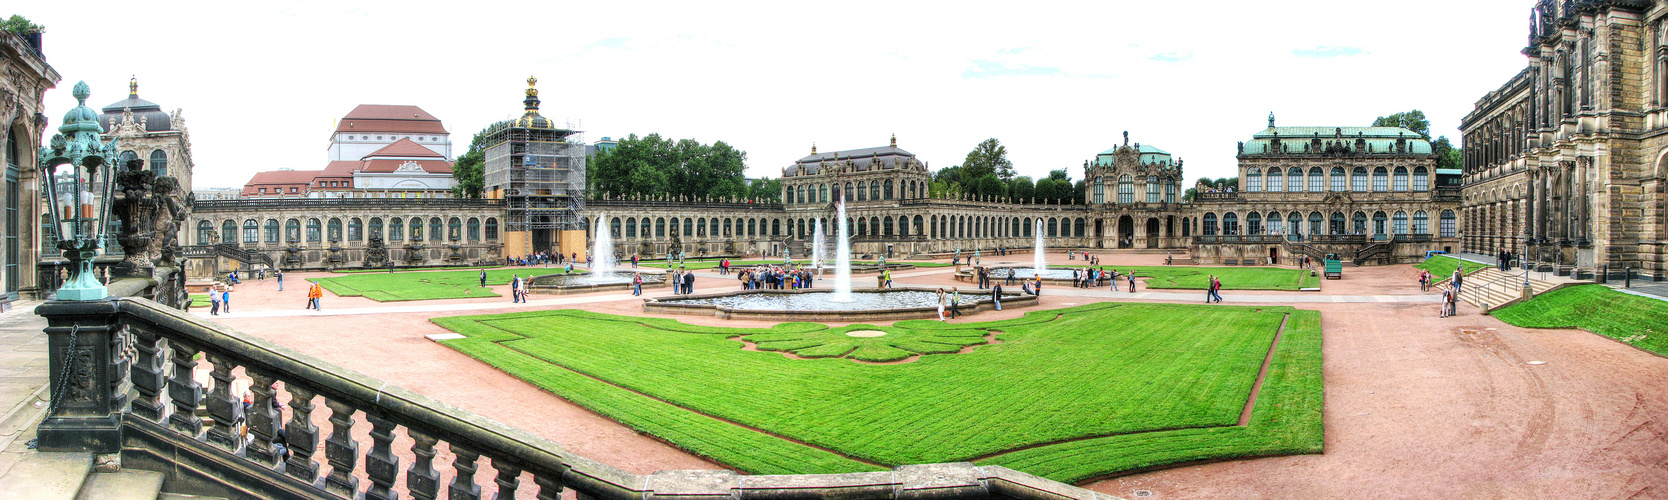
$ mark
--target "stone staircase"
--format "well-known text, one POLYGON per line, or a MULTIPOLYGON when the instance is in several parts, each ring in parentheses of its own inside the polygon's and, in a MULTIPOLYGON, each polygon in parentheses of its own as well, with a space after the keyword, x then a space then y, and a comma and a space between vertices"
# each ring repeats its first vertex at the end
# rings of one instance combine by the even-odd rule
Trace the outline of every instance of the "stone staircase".
MULTIPOLYGON (((1461 300, 1478 308, 1485 313, 1513 304, 1523 299, 1524 272, 1520 269, 1510 273, 1504 272, 1494 267, 1486 267, 1473 272, 1465 277, 1462 288, 1461 300)), ((1537 273, 1530 272, 1528 282, 1533 295, 1538 295, 1579 282, 1574 280, 1560 279, 1556 281, 1535 279, 1537 273)), ((1436 281, 1437 286, 1446 286, 1451 279, 1446 278, 1436 281)))

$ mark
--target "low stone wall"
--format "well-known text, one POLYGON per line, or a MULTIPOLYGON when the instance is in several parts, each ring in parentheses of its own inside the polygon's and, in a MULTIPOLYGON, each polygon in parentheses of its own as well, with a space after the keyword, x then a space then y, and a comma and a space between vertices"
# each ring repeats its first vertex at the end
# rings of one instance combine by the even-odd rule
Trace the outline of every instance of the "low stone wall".
MULTIPOLYGON (((527 292, 531 294, 551 294, 555 295, 578 294, 606 291, 628 291, 632 289, 632 283, 620 283, 573 285, 560 286, 552 285, 541 285, 537 283, 539 278, 550 276, 566 276, 568 273, 535 276, 528 279, 527 292)), ((668 270, 662 280, 657 283, 648 281, 643 284, 645 289, 654 288, 667 288, 671 286, 673 272, 668 270)), ((645 274, 652 270, 644 270, 645 274)))
MULTIPOLYGON (((714 316, 725 319, 743 319, 781 321, 822 321, 845 322, 880 321, 912 319, 937 319, 937 307, 894 308, 852 311, 747 310, 706 304, 693 304, 662 302, 656 299, 645 299, 644 313, 714 316)), ((762 294, 782 294, 827 293, 827 289, 804 289, 800 290, 747 290, 679 296, 675 298, 707 298, 751 293, 762 294)), ((1037 305, 1037 296, 1003 293, 1003 308, 1026 307, 1037 305)), ((961 306, 962 315, 995 309, 994 303, 988 299, 961 306)), ((901 289, 934 292, 934 288, 912 287, 895 287, 887 290, 901 289)), ((853 292, 871 292, 884 290, 877 288, 854 288, 853 292)))

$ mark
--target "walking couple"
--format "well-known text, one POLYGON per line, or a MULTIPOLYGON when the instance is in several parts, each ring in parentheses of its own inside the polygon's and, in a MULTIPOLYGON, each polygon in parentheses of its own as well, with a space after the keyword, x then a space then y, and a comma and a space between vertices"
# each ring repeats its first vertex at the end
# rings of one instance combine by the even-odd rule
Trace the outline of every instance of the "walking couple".
POLYGON ((1219 291, 1221 287, 1221 283, 1219 278, 1213 275, 1208 275, 1207 297, 1205 302, 1209 303, 1214 301, 1218 303, 1222 301, 1219 291))

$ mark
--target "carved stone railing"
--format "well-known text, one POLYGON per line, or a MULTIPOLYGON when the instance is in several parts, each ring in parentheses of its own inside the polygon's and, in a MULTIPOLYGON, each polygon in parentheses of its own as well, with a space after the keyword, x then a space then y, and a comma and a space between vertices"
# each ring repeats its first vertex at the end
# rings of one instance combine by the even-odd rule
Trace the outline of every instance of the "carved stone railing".
POLYGON ((742 476, 730 471, 664 471, 639 476, 563 451, 559 445, 468 412, 145 299, 115 298, 107 300, 46 302, 36 311, 48 319, 54 394, 64 393, 39 431, 43 450, 121 452, 123 466, 165 472, 171 492, 244 498, 299 499, 353 499, 432 498, 477 499, 494 489, 498 498, 516 498, 518 490, 533 489, 536 499, 555 500, 568 488, 581 500, 727 499, 758 500, 842 499, 847 500, 1066 500, 1105 500, 1108 496, 1003 468, 962 463, 901 466, 892 471, 848 474, 742 476), (247 381, 253 404, 246 409, 231 388, 247 381), (213 386, 201 387, 192 374, 199 367, 207 367, 213 386), (315 424, 322 408, 328 408, 328 431, 315 424), (235 424, 247 421, 247 439, 235 424), (291 454, 284 460, 276 442, 291 454))
POLYGON ((1354 256, 1353 262, 1358 266, 1363 265, 1369 262, 1373 259, 1391 253, 1394 247, 1394 242, 1388 241, 1379 241, 1363 247, 1357 250, 1354 256))

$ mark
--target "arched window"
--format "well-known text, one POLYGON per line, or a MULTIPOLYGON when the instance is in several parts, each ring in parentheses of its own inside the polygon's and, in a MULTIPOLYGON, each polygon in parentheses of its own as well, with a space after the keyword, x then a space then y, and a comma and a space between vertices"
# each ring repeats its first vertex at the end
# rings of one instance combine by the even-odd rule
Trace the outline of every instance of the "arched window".
POLYGON ((1160 203, 1160 188, 1157 175, 1152 176, 1148 176, 1146 185, 1147 196, 1146 203, 1160 203))
POLYGON ((472 217, 467 220, 467 239, 470 241, 479 241, 480 237, 481 223, 479 218, 472 217))
POLYGON ((1099 177, 1097 176, 1094 183, 1093 194, 1093 202, 1098 204, 1105 203, 1105 181, 1104 177, 1099 177))
POLYGON ((1388 172, 1386 168, 1382 167, 1376 167, 1373 172, 1373 181, 1372 190, 1375 192, 1384 192, 1388 191, 1388 172))
POLYGON ((859 181, 857 184, 854 194, 856 201, 866 201, 868 198, 867 194, 868 190, 866 187, 867 182, 859 181))
POLYGON ((280 240, 280 227, 278 221, 275 219, 267 219, 264 224, 264 241, 267 243, 278 243, 280 240))
POLYGON ((439 217, 430 218, 429 230, 430 240, 433 241, 441 241, 443 238, 443 222, 439 217))
POLYGON ((1246 179, 1245 188, 1246 192, 1260 192, 1262 189, 1262 173, 1259 167, 1249 167, 1246 173, 1246 179))
POLYGON ((223 221, 221 229, 220 240, 223 243, 230 244, 234 244, 238 243, 237 234, 237 224, 230 219, 223 221))
POLYGON ((1073 223, 1074 229, 1073 235, 1080 237, 1085 235, 1086 225, 1086 220, 1083 218, 1076 218, 1073 223))
POLYGON ((1176 186, 1173 179, 1166 177, 1163 181, 1165 193, 1164 203, 1176 203, 1176 186))
POLYGON ((1033 229, 1035 224, 1031 218, 1028 217, 1024 219, 1022 226, 1023 233, 1023 237, 1033 237, 1033 229))
POLYGON ((383 232, 383 220, 379 217, 374 217, 369 220, 368 235, 369 237, 384 238, 386 233, 383 232))
POLYGON ((259 242, 259 223, 254 219, 246 219, 243 224, 243 243, 255 244, 259 242))
POLYGON ((1184 217, 1181 220, 1182 237, 1186 237, 1191 236, 1192 230, 1192 225, 1193 221, 1189 218, 1184 217))
POLYGON ((1206 213, 1203 217, 1202 235, 1207 236, 1212 236, 1217 235, 1217 216, 1213 213, 1206 213))
POLYGON ((849 182, 846 182, 843 187, 842 194, 842 200, 849 203, 856 200, 856 194, 854 191, 853 183, 849 182))
POLYGON ((1329 234, 1345 234, 1347 229, 1346 226, 1346 218, 1342 212, 1333 212, 1330 221, 1330 230, 1329 234))
POLYGON ((1355 234, 1363 235, 1367 234, 1367 217, 1365 213, 1357 210, 1352 217, 1351 232, 1355 234))
POLYGON ((1133 177, 1128 174, 1124 174, 1119 179, 1119 203, 1125 204, 1134 203, 1134 194, 1133 177))
POLYGON ((453 217, 448 220, 448 239, 452 241, 458 241, 463 238, 462 229, 463 231, 463 226, 461 218, 453 217))
POLYGON ((708 235, 713 236, 720 236, 719 230, 720 224, 718 218, 713 218, 709 220, 708 235))
POLYGON ((422 218, 418 217, 413 217, 409 219, 408 224, 409 238, 412 243, 421 243, 423 240, 423 229, 424 223, 422 218))
POLYGON ((1414 213, 1413 217, 1412 234, 1429 234, 1428 227, 1428 218, 1427 213, 1423 210, 1419 210, 1414 213))
POLYGON ((797 203, 807 203, 806 194, 806 186, 799 186, 797 189, 797 203))
POLYGON ((882 189, 883 198, 887 200, 893 199, 895 195, 894 192, 894 182, 890 179, 885 180, 883 191, 882 189))
POLYGON ((1455 237, 1455 221, 1456 223, 1455 213, 1451 210, 1445 210, 1441 212, 1439 220, 1439 236, 1443 238, 1450 238, 1455 237))
POLYGON ((1324 218, 1322 214, 1318 212, 1312 212, 1309 216, 1309 234, 1313 235, 1322 234, 1324 227, 1324 218))
POLYGON ((488 240, 497 240, 499 236, 498 232, 499 228, 499 224, 496 218, 487 218, 484 224, 484 237, 488 240))
POLYGON ((1270 211, 1267 215, 1267 234, 1274 235, 1278 235, 1285 234, 1283 221, 1279 212, 1270 211))
POLYGON ((760 222, 756 219, 747 219, 747 237, 757 237, 757 229, 760 222))
POLYGON ((877 180, 869 183, 869 200, 880 200, 880 184, 877 180))
POLYGON ((881 235, 884 236, 892 236, 894 232, 894 219, 889 216, 883 218, 882 222, 881 235))
POLYGON ((395 217, 390 219, 387 239, 390 241, 401 241, 405 239, 405 227, 401 218, 395 217))
POLYGON ((1299 192, 1303 191, 1304 186, 1303 171, 1297 167, 1293 167, 1288 170, 1288 186, 1287 190, 1290 192, 1299 192))
POLYGON ((1330 190, 1332 191, 1341 192, 1346 191, 1347 181, 1346 173, 1342 167, 1333 167, 1330 174, 1331 176, 1330 190))
POLYGON ((624 238, 636 238, 637 221, 636 218, 626 218, 624 238))
POLYGON ((683 218, 681 222, 681 226, 683 234, 682 237, 693 237, 695 229, 694 223, 694 219, 690 218, 683 218))
POLYGON ((1407 234, 1408 226, 1408 214, 1404 211, 1396 211, 1393 217, 1393 227, 1392 225, 1393 234, 1401 235, 1402 234, 1407 234))
POLYGON ((332 218, 328 220, 327 231, 327 241, 334 242, 342 241, 342 220, 339 218, 332 218))
POLYGON ((1399 192, 1404 192, 1408 190, 1408 170, 1404 167, 1399 166, 1395 168, 1392 187, 1393 190, 1399 192))
POLYGON ((149 156, 150 170, 159 176, 167 176, 167 166, 168 162, 167 153, 159 149, 151 152, 149 156))
POLYGON ((656 218, 655 223, 654 234, 656 238, 664 238, 666 235, 666 218, 656 218))
POLYGON ((1049 218, 1047 224, 1047 237, 1058 237, 1058 220, 1054 218, 1049 218))
POLYGON ((1318 167, 1312 167, 1308 173, 1308 191, 1313 192, 1322 192, 1324 187, 1324 178, 1322 169, 1318 167))
POLYGON ((310 218, 307 223, 307 242, 318 242, 322 241, 322 222, 317 218, 310 218))
POLYGON ((1352 191, 1359 192, 1364 192, 1368 191, 1368 181, 1367 170, 1363 167, 1355 167, 1352 171, 1352 191))
POLYGON ((730 237, 738 234, 737 227, 732 224, 734 224, 734 220, 730 218, 724 218, 722 222, 722 231, 721 236, 730 237))
POLYGON ((215 231, 212 223, 206 220, 200 220, 197 225, 197 244, 210 244, 215 241, 215 231))
POLYGON ((1413 172, 1412 189, 1414 191, 1421 192, 1429 190, 1429 182, 1427 169, 1422 166, 1415 168, 1413 172))
POLYGON ((1387 228, 1388 218, 1386 213, 1382 211, 1376 211, 1373 215, 1373 231, 1374 239, 1383 239, 1387 234, 1388 226, 1387 228))
POLYGON ((1279 168, 1271 168, 1267 174, 1267 191, 1272 192, 1276 192, 1283 191, 1283 170, 1279 168))
POLYGON ((772 230, 771 231, 771 236, 782 236, 781 229, 781 219, 773 219, 771 225, 772 230))
POLYGON ((622 228, 622 220, 618 217, 614 217, 607 221, 606 229, 611 238, 619 238, 623 235, 622 228))
POLYGON ((1238 224, 1238 218, 1236 214, 1232 212, 1230 212, 1223 215, 1222 224, 1223 235, 1236 235, 1240 234, 1238 224))
POLYGON ((818 203, 827 203, 829 199, 828 185, 819 185, 817 189, 821 192, 818 196, 818 203))
POLYGON ((139 159, 137 153, 131 150, 127 150, 122 152, 119 156, 117 165, 115 166, 119 169, 125 169, 127 164, 131 161, 139 159))
POLYGON ((1246 217, 1247 228, 1246 229, 1246 234, 1251 235, 1258 235, 1263 234, 1262 219, 1260 214, 1256 212, 1250 212, 1246 217))

